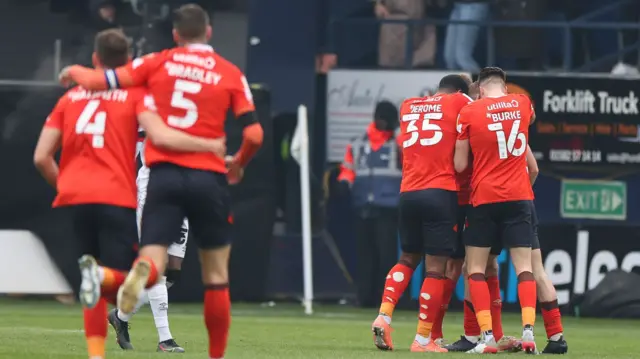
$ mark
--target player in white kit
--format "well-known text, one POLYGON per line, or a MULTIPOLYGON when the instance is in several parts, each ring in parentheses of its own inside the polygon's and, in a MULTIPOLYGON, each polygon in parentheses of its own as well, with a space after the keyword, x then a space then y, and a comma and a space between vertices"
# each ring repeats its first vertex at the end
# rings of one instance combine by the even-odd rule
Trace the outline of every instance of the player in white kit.
MULTIPOLYGON (((181 265, 185 255, 188 238, 189 226, 186 217, 183 223, 180 237, 168 247, 168 261, 166 275, 159 279, 158 283, 144 293, 140 299, 133 313, 126 314, 117 309, 113 309, 108 316, 109 322, 116 332, 117 343, 123 350, 133 350, 130 340, 128 322, 136 311, 145 304, 149 303, 154 317, 154 321, 158 332, 159 342, 157 351, 161 352, 184 353, 184 349, 176 343, 169 329, 168 312, 168 289, 174 284, 178 277, 181 269, 181 265)), ((149 168, 145 166, 143 152, 144 142, 139 140, 137 153, 141 163, 136 182, 138 191, 137 206, 138 235, 140 235, 142 213, 146 198, 149 178, 149 168)))

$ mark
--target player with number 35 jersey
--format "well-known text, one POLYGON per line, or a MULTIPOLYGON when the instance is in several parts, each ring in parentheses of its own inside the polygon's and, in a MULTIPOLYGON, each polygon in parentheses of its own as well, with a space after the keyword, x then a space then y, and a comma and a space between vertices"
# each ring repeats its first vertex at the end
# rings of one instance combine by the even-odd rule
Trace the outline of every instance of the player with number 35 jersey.
POLYGON ((383 350, 390 350, 394 347, 391 338, 391 316, 399 298, 406 288, 414 270, 426 255, 427 274, 421 289, 419 321, 417 332, 411 348, 411 352, 447 352, 430 338, 431 330, 441 308, 444 289, 444 270, 447 259, 456 248, 457 184, 453 161, 456 138, 456 121, 459 111, 472 100, 467 96, 469 83, 459 75, 448 75, 441 79, 437 93, 432 96, 408 99, 403 102, 400 116, 403 163, 399 207, 400 232, 402 253, 398 262, 390 271, 387 277, 379 314, 372 326, 375 346, 383 350))
POLYGON ((141 244, 140 257, 130 272, 119 293, 118 306, 125 314, 132 312, 144 287, 153 285, 166 268, 167 246, 179 237, 183 220, 186 215, 199 248, 202 267, 202 277, 205 287, 204 314, 209 336, 209 358, 224 358, 230 323, 230 305, 228 287, 228 265, 231 236, 231 201, 228 184, 239 182, 245 167, 261 146, 263 137, 262 128, 258 122, 251 92, 245 77, 237 67, 217 53, 208 43, 212 34, 208 13, 196 4, 187 4, 174 11, 173 34, 177 47, 142 57, 125 66, 105 71, 98 71, 76 66, 63 70, 61 77, 62 82, 72 80, 90 89, 125 88, 135 86, 146 86, 155 99, 159 114, 168 126, 192 135, 208 138, 224 138, 227 113, 231 110, 243 128, 243 141, 237 154, 228 159, 209 154, 190 152, 179 153, 160 148, 149 142, 145 146, 145 161, 150 170, 146 201, 142 215, 141 244))

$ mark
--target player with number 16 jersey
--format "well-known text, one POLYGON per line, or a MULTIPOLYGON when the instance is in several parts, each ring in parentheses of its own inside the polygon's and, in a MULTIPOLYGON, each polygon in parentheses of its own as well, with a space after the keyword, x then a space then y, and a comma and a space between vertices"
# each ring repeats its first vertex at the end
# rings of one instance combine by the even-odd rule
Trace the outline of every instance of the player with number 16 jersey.
POLYGON ((527 148, 528 138, 528 130, 533 113, 533 109, 530 99, 524 94, 507 94, 506 96, 494 98, 486 97, 478 100, 466 107, 461 111, 458 123, 460 132, 459 139, 468 139, 472 150, 473 158, 471 185, 471 205, 476 206, 484 204, 510 201, 533 200, 533 193, 526 170, 527 166, 524 154, 527 148))

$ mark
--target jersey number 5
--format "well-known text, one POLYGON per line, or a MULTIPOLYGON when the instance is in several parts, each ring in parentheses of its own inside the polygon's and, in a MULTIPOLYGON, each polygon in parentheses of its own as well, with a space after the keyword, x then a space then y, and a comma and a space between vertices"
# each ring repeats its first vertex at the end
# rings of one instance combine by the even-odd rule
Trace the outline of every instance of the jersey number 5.
POLYGON ((196 82, 181 80, 175 80, 174 91, 171 100, 171 105, 173 108, 185 110, 186 112, 185 116, 181 117, 179 116, 169 115, 167 119, 169 126, 184 129, 191 127, 195 124, 198 119, 198 109, 196 103, 189 99, 184 97, 185 94, 189 94, 194 95, 200 93, 202 88, 202 84, 196 82))
POLYGON ((100 100, 90 100, 84 108, 77 120, 75 129, 77 134, 86 134, 92 136, 92 147, 97 148, 104 148, 104 136, 106 125, 106 112, 97 110, 100 104, 100 100))
POLYGON ((512 126, 508 139, 506 139, 502 123, 493 123, 488 125, 488 129, 496 133, 498 146, 499 156, 500 159, 506 159, 510 153, 514 156, 520 156, 525 152, 527 143, 525 133, 519 132, 520 120, 514 120, 512 126), (520 140, 520 147, 515 148, 516 141, 520 140))
POLYGON ((442 128, 438 125, 434 123, 430 123, 430 120, 441 120, 443 116, 442 113, 427 113, 423 115, 419 114, 407 114, 402 116, 402 122, 409 122, 407 128, 407 132, 411 137, 407 140, 403 141, 403 149, 415 145, 419 141, 420 145, 425 146, 431 146, 437 144, 442 140, 443 136, 442 128), (422 116, 421 131, 434 131, 433 137, 428 138, 420 138, 418 126, 416 124, 422 116))

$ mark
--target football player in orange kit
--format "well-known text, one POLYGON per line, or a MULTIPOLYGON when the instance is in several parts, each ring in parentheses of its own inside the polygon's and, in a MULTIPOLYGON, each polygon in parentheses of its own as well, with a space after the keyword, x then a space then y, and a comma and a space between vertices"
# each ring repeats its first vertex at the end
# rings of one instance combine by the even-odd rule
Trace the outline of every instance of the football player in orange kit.
POLYGON ((392 315, 398 300, 406 288, 415 269, 426 253, 427 260, 426 277, 421 288, 419 321, 416 336, 411 348, 412 352, 447 352, 430 339, 431 329, 441 308, 445 287, 445 265, 448 257, 455 250, 456 240, 457 190, 456 175, 453 165, 453 157, 456 139, 456 119, 461 109, 470 102, 467 83, 460 75, 447 75, 440 82, 438 92, 432 96, 406 99, 401 106, 401 133, 403 166, 399 211, 402 254, 397 264, 390 270, 385 283, 379 314, 372 326, 375 346, 382 350, 392 350, 391 325, 392 315))
POLYGON ((535 352, 533 325, 535 321, 536 285, 532 271, 531 252, 533 233, 531 213, 533 194, 527 171, 525 153, 527 149, 528 127, 534 119, 533 107, 529 98, 524 95, 506 94, 506 75, 500 68, 484 68, 478 78, 481 98, 462 110, 458 119, 458 129, 459 133, 454 160, 456 171, 460 173, 468 167, 471 152, 473 157, 471 202, 473 206, 468 215, 468 226, 464 238, 466 246, 466 264, 471 298, 482 333, 482 341, 470 352, 481 353, 495 353, 498 349, 492 328, 491 303, 485 272, 492 246, 496 245, 496 238, 509 249, 518 279, 518 293, 522 311, 522 348, 528 352, 535 352))
POLYGON ((228 262, 230 250, 230 196, 227 183, 235 184, 241 179, 244 168, 262 144, 263 132, 256 116, 251 92, 245 77, 237 67, 215 52, 208 42, 212 32, 207 13, 198 5, 188 4, 175 11, 173 35, 178 47, 158 53, 154 53, 135 60, 129 65, 112 70, 98 71, 76 66, 64 69, 60 77, 63 83, 73 81, 91 89, 122 88, 145 85, 156 100, 159 114, 169 126, 191 134, 213 139, 225 137, 224 127, 227 111, 232 109, 237 119, 244 127, 242 144, 237 154, 226 162, 216 156, 199 153, 181 153, 164 150, 147 141, 145 149, 145 159, 150 172, 147 196, 142 218, 140 258, 135 263, 119 293, 118 306, 125 313, 133 311, 143 287, 152 285, 157 281, 158 275, 164 272, 168 246, 179 236, 183 218, 187 217, 199 247, 203 282, 205 287, 204 310, 205 323, 209 334, 209 357, 213 359, 223 358, 227 343, 230 323, 230 304, 228 286, 228 262))
MULTIPOLYGON (((162 148, 178 151, 195 151, 223 157, 225 152, 224 139, 212 139, 198 138, 169 128, 155 112, 154 101, 145 88, 139 87, 121 90, 91 91, 81 87, 75 87, 62 96, 46 121, 34 153, 34 163, 45 178, 58 191, 53 206, 58 210, 67 211, 72 220, 75 235, 79 240, 84 255, 79 261, 82 278, 79 298, 84 305, 84 321, 90 359, 102 359, 105 355, 105 340, 107 333, 107 300, 115 301, 117 289, 134 261, 137 242, 136 215, 135 153, 139 125, 147 131, 151 142, 162 148), (61 153, 59 166, 53 156, 60 147, 61 153), (95 258, 105 267, 98 267, 95 258)), ((129 42, 121 30, 105 30, 96 36, 93 60, 98 71, 125 65, 129 60, 129 42)))

